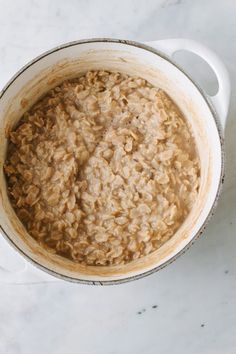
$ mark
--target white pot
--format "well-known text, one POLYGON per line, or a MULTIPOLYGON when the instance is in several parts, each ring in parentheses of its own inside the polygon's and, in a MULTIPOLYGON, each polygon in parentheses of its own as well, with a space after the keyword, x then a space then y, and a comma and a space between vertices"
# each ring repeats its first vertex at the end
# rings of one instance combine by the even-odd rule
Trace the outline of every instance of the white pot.
MULTIPOLYGON (((33 238, 29 236, 12 209, 7 196, 5 179, 1 168, 1 180, 0 221, 3 237, 26 259, 26 265, 23 270, 15 272, 8 272, 1 267, 0 272, 0 279, 12 282, 23 282, 55 279, 46 273, 65 280, 95 284, 114 284, 136 279, 155 272, 174 260, 188 248, 201 233, 212 212, 218 198, 223 176, 223 155, 222 148, 223 140, 222 136, 228 109, 230 92, 230 85, 228 73, 219 58, 210 50, 198 43, 191 40, 183 39, 164 40, 143 44, 129 41, 108 39, 93 39, 69 43, 53 49, 41 55, 28 64, 17 73, 4 88, 0 95, 0 141, 1 167, 3 164, 6 152, 7 140, 4 135, 19 119, 26 110, 44 93, 65 79, 75 77, 88 70, 99 69, 116 70, 143 77, 151 83, 165 90, 180 108, 192 126, 200 155, 201 165, 201 179, 199 195, 195 205, 189 216, 173 237, 158 250, 147 256, 123 266, 97 267, 89 267, 80 265, 56 255, 50 254, 41 248, 33 238), (213 97, 208 96, 170 59, 174 52, 182 49, 196 53, 208 62, 217 76, 219 87, 218 93, 213 97), (29 266, 29 262, 42 270, 38 271, 35 267, 29 266)), ((0 239, 4 252, 8 252, 9 246, 0 239)))

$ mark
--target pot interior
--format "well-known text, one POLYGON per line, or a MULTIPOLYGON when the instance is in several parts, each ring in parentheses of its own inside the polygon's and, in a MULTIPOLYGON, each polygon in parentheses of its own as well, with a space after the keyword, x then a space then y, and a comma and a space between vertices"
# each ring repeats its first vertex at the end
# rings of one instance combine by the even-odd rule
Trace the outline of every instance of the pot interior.
POLYGON ((168 60, 154 51, 140 46, 136 43, 125 43, 117 41, 95 41, 71 43, 44 54, 28 65, 18 74, 14 78, 3 92, 0 101, 0 148, 1 170, 0 180, 1 196, 1 208, 0 223, 7 236, 20 251, 31 260, 40 265, 46 270, 77 280, 86 281, 110 281, 119 280, 142 274, 161 266, 176 255, 189 244, 199 231, 210 213, 218 192, 222 170, 221 144, 217 127, 211 110, 205 99, 194 84, 184 73, 168 60), (159 249, 149 255, 125 265, 119 266, 86 266, 74 263, 71 261, 44 250, 26 231, 16 216, 10 204, 7 194, 6 184, 2 168, 6 155, 7 141, 6 137, 8 132, 18 121, 24 112, 30 108, 36 101, 50 89, 60 84, 63 80, 80 76, 88 70, 97 70, 100 69, 117 71, 144 78, 153 85, 165 90, 168 94, 179 107, 191 126, 194 134, 201 162, 201 178, 199 194, 194 207, 185 221, 172 238, 159 249))

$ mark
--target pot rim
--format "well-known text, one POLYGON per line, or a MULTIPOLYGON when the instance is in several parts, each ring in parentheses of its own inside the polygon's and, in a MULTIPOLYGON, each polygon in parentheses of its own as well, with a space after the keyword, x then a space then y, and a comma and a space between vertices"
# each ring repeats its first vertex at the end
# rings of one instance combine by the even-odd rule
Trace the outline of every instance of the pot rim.
POLYGON ((120 284, 140 279, 152 274, 162 269, 173 262, 188 250, 200 236, 203 232, 210 219, 214 214, 224 181, 224 163, 225 159, 224 146, 224 141, 222 129, 218 115, 213 104, 199 85, 171 58, 162 52, 146 44, 131 40, 116 39, 110 38, 93 38, 89 39, 85 39, 68 42, 57 46, 49 50, 44 52, 33 59, 26 64, 19 70, 12 77, 6 84, 0 92, 0 100, 8 89, 21 74, 34 64, 53 53, 64 49, 70 47, 76 46, 81 44, 101 42, 108 43, 116 43, 133 46, 142 49, 146 50, 166 60, 173 65, 187 77, 197 89, 205 101, 213 116, 216 126, 221 147, 221 172, 215 197, 210 210, 202 225, 198 231, 185 247, 184 247, 176 254, 162 264, 142 273, 132 276, 127 276, 121 279, 107 280, 89 280, 79 279, 56 272, 37 262, 16 245, 14 241, 9 236, 2 226, 0 224, 0 230, 3 236, 12 247, 16 250, 28 261, 33 265, 51 275, 57 278, 71 282, 90 285, 111 285, 120 284))

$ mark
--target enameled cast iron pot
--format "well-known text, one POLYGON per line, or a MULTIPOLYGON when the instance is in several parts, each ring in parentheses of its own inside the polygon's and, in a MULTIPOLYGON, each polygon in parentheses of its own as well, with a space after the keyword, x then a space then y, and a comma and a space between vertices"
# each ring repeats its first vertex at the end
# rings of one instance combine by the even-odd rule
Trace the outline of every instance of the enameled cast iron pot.
POLYGON ((92 284, 109 284, 120 283, 140 278, 159 270, 174 260, 188 248, 200 234, 212 213, 218 198, 223 176, 223 133, 229 104, 230 88, 229 76, 221 60, 211 51, 202 45, 194 41, 185 39, 171 39, 152 42, 145 44, 123 40, 109 39, 92 39, 73 42, 55 48, 41 55, 22 68, 7 84, 0 94, 0 157, 1 161, 0 184, 0 204, 1 246, 6 254, 11 246, 25 258, 25 267, 19 271, 10 272, 0 266, 0 281, 21 282, 62 279, 76 282, 92 284), (2 168, 5 159, 7 143, 6 134, 19 119, 25 111, 47 91, 66 79, 78 76, 88 70, 95 69, 115 70, 142 77, 152 84, 165 90, 180 108, 192 127, 200 156, 201 164, 201 178, 199 194, 195 205, 187 219, 171 239, 158 250, 147 256, 123 266, 97 267, 79 265, 61 257, 47 252, 39 246, 35 240, 29 236, 12 209, 6 191, 6 184, 2 168), (218 92, 215 96, 211 97, 204 93, 188 75, 171 60, 172 55, 178 50, 187 50, 200 56, 211 66, 216 75, 219 87, 218 92), (9 245, 5 242, 4 238, 9 241, 9 245))

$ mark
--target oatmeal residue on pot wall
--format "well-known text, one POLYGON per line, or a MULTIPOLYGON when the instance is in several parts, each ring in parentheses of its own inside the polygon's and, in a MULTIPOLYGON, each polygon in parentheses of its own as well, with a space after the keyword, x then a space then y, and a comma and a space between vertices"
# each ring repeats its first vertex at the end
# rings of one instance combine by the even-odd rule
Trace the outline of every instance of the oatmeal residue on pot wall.
POLYGON ((172 236, 188 215, 196 199, 199 187, 200 165, 193 137, 185 120, 176 106, 164 92, 152 86, 143 79, 113 72, 99 71, 90 71, 80 78, 64 82, 52 90, 29 111, 25 113, 16 129, 10 133, 10 141, 5 168, 10 199, 16 213, 31 236, 44 246, 48 247, 56 253, 83 264, 94 265, 108 265, 123 264, 139 258, 157 249, 172 236))

